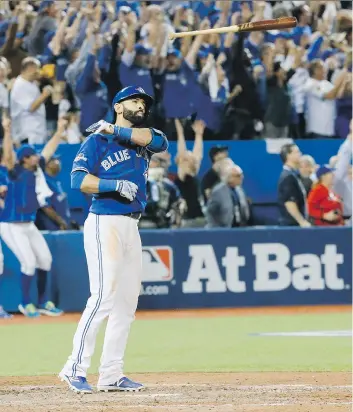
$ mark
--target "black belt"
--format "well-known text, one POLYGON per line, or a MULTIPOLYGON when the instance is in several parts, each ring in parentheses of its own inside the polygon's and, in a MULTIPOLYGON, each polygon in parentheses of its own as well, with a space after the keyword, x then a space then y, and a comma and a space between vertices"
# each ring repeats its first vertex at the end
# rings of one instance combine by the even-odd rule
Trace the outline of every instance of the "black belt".
POLYGON ((121 215, 124 216, 132 218, 136 220, 139 220, 141 217, 141 213, 139 212, 135 212, 131 213, 121 215))

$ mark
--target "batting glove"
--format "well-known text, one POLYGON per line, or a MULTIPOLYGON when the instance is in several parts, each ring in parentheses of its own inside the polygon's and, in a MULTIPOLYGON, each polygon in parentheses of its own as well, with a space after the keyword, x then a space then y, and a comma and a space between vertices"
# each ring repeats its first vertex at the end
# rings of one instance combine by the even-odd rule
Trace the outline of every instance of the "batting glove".
POLYGON ((99 133, 99 131, 103 130, 108 123, 104 120, 101 120, 93 124, 86 129, 86 132, 93 133, 99 133))
POLYGON ((118 180, 117 182, 117 186, 116 191, 122 196, 126 198, 131 201, 133 201, 136 196, 138 190, 138 186, 135 184, 129 181, 123 180, 118 180))

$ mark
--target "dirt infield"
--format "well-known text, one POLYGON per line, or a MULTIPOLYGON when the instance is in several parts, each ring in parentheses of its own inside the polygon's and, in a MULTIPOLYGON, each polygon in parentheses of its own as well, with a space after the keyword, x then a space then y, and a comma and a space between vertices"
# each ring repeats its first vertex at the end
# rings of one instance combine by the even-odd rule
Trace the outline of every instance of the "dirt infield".
MULTIPOLYGON (((334 412, 351 411, 352 404, 351 377, 349 373, 274 373, 179 373, 137 374, 131 377, 146 384, 146 390, 139 393, 95 393, 91 395, 78 395, 70 391, 54 376, 0 378, 0 412, 101 412, 105 411, 120 412, 147 412, 151 411, 166 412, 313 412, 334 412)), ((91 376, 88 381, 95 383, 97 377, 91 376)))
MULTIPOLYGON (((303 314, 308 313, 312 314, 319 313, 352 313, 352 305, 336 305, 324 306, 316 305, 314 306, 262 307, 236 308, 183 309, 171 310, 160 310, 138 311, 136 314, 136 319, 154 319, 197 318, 206 318, 224 316, 245 316, 268 315, 280 315, 303 314)), ((78 322, 80 318, 80 314, 66 314, 57 318, 42 316, 38 318, 32 319, 27 318, 22 315, 17 315, 11 320, 0 320, 0 326, 16 324, 38 324, 70 322, 78 322)))

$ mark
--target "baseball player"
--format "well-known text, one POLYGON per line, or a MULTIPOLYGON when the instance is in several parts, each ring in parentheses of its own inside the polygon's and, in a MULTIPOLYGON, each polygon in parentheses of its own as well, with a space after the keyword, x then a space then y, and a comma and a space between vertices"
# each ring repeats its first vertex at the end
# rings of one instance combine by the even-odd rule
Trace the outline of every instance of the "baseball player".
POLYGON ((127 378, 123 373, 123 360, 130 327, 135 315, 141 283, 142 261, 142 250, 138 227, 138 222, 146 204, 146 191, 147 173, 150 159, 153 153, 166 151, 168 144, 166 137, 159 129, 140 128, 149 113, 153 100, 142 88, 129 86, 123 89, 115 96, 112 104, 115 117, 115 126, 102 121, 90 127, 88 131, 94 131, 82 145, 74 161, 71 177, 72 188, 78 189, 87 194, 93 194, 92 206, 84 226, 84 244, 88 267, 91 294, 78 326, 73 342, 73 351, 59 376, 74 391, 80 393, 91 393, 92 389, 86 380, 86 376, 94 350, 97 333, 104 319, 108 317, 107 325, 97 387, 99 391, 140 391, 144 386, 127 378))
MULTIPOLYGON (((8 188, 8 173, 7 169, 3 164, 3 151, 0 147, 0 222, 2 217, 2 213, 5 205, 4 200, 6 196, 8 188)), ((6 125, 8 124, 7 117, 3 122, 5 132, 4 134, 3 145, 7 145, 7 140, 10 136, 9 133, 9 129, 6 130, 6 125)), ((0 278, 3 273, 4 269, 4 258, 2 250, 1 243, 0 244, 0 278)), ((0 305, 0 319, 9 319, 13 317, 4 310, 3 306, 0 305)))
MULTIPOLYGON (((21 279, 22 301, 18 308, 25 316, 33 318, 44 314, 50 316, 60 316, 63 312, 46 298, 47 273, 51 268, 52 258, 49 248, 43 236, 34 224, 37 210, 41 202, 40 197, 45 198, 50 191, 45 185, 45 179, 43 171, 45 164, 53 155, 65 130, 66 120, 59 120, 57 131, 44 148, 39 156, 31 145, 22 145, 17 153, 17 161, 13 149, 11 137, 7 140, 8 144, 4 145, 3 152, 4 163, 8 170, 9 184, 0 226, 1 236, 3 240, 21 263, 21 279), (30 295, 30 287, 37 268, 38 310, 31 300, 30 295)), ((8 121, 6 133, 10 133, 10 121, 8 121)))

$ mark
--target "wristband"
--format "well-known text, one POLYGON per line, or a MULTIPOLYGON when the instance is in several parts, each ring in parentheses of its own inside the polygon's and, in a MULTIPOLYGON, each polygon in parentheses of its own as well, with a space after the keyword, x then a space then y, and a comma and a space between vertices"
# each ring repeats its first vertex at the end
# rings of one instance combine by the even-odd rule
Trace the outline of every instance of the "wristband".
POLYGON ((132 141, 131 140, 133 129, 131 128, 127 128, 118 126, 114 126, 114 135, 117 136, 119 141, 127 143, 132 141))
POLYGON ((98 189, 99 189, 99 193, 110 192, 115 192, 117 189, 118 185, 118 181, 116 180, 100 179, 98 189))

